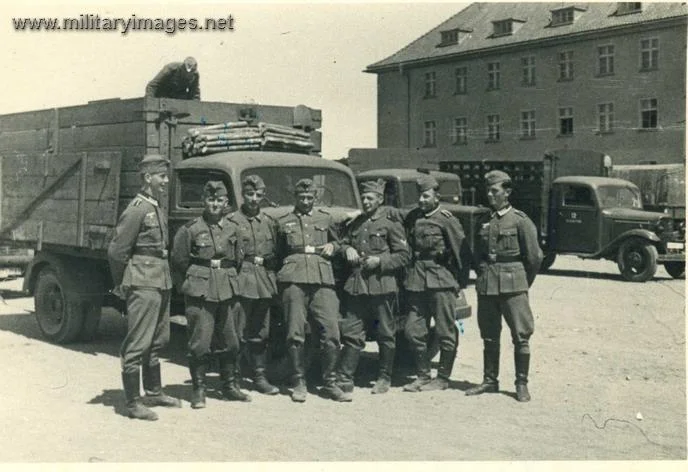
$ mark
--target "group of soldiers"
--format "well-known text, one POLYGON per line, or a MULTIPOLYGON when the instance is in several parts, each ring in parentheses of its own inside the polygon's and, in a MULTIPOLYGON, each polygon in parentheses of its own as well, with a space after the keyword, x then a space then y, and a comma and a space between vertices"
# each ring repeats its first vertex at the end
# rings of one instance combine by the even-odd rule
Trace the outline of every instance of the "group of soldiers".
POLYGON ((328 209, 315 207, 317 188, 311 179, 300 179, 294 187, 294 209, 274 217, 261 210, 267 189, 259 174, 242 178, 242 205, 229 214, 227 189, 222 181, 208 181, 203 188, 204 213, 177 230, 169 257, 166 217, 159 204, 168 182, 169 161, 159 155, 148 155, 141 162, 142 190, 122 213, 108 251, 115 291, 126 301, 128 332, 121 349, 122 375, 128 416, 151 421, 158 417, 148 406, 181 407, 180 401, 163 393, 158 352, 169 340, 169 302, 173 279, 184 296, 188 330, 188 359, 192 383, 191 408, 206 407, 206 376, 212 356, 218 358, 222 396, 229 401, 252 401, 239 387, 239 353, 247 353, 255 391, 272 396, 280 391, 265 376, 271 305, 279 299, 286 326, 287 357, 292 376, 291 400, 302 403, 307 399, 305 339, 308 325, 316 327, 311 335, 318 337, 324 396, 340 402, 351 401, 360 353, 365 348, 366 326, 373 326, 379 349, 379 372, 371 393, 384 395, 390 388, 395 356, 397 323, 404 318, 403 330, 411 348, 417 376, 402 389, 408 393, 447 389, 458 348, 457 297, 467 285, 470 266, 477 271, 478 321, 484 344, 484 379, 465 393, 471 395, 498 391, 499 347, 502 315, 509 326, 515 348, 516 398, 528 402, 529 340, 534 327, 527 294, 542 261, 535 226, 526 215, 510 206, 511 180, 504 172, 492 171, 485 176, 492 212, 481 223, 472 255, 468 249, 460 221, 441 206, 437 180, 427 174, 418 180, 418 207, 408 211, 383 206, 384 181, 370 181, 361 183, 362 212, 345 225, 343 232, 328 209), (441 353, 436 378, 431 376, 428 336, 432 319, 441 353), (335 287, 332 258, 340 255, 348 267, 344 287, 335 287), (139 377, 143 377, 144 397, 140 395, 139 377), (397 304, 402 291, 404 303, 397 304))

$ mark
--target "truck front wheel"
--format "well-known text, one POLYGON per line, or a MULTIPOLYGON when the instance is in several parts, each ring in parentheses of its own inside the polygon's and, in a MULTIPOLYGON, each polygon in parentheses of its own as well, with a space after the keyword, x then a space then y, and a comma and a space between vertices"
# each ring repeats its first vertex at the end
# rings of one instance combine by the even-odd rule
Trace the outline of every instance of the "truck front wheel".
POLYGON ((677 279, 682 277, 685 273, 685 262, 681 261, 672 261, 670 262, 665 262, 664 265, 665 269, 669 275, 673 278, 677 279))
POLYGON ((647 241, 637 238, 631 238, 623 243, 619 250, 617 258, 617 263, 622 276, 625 280, 635 282, 644 282, 651 279, 656 274, 658 253, 656 247, 647 241))
POLYGON ((67 292, 63 284, 52 269, 43 269, 38 277, 35 293, 35 313, 39 328, 45 338, 52 342, 59 344, 65 344, 76 340, 80 333, 83 323, 84 315, 77 297, 67 292))

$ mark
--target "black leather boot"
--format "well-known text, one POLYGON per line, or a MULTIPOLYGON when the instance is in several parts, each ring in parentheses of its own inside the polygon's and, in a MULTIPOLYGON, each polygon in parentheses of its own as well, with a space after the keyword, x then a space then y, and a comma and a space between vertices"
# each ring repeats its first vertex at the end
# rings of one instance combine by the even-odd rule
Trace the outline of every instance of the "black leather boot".
POLYGON ((157 406, 179 408, 183 407, 179 399, 164 394, 161 383, 161 368, 159 363, 153 366, 142 365, 142 371, 143 385, 146 395, 143 402, 150 406, 157 406))
POLYGON ((498 341, 484 340, 484 347, 483 357, 484 363, 484 376, 483 381, 481 384, 466 390, 465 395, 477 395, 485 393, 497 393, 499 390, 498 380, 499 368, 500 346, 498 341))
POLYGON ((338 347, 328 345, 321 350, 322 359, 323 379, 324 386, 323 386, 322 392, 326 397, 338 402, 349 402, 353 400, 350 392, 344 392, 337 383, 337 376, 336 369, 339 358, 339 351, 338 347))
POLYGON ((449 386, 449 378, 451 374, 456 356, 456 350, 448 351, 443 349, 440 353, 440 358, 437 377, 430 382, 422 386, 420 391, 446 390, 449 386))
POLYGON ((274 395, 279 393, 279 389, 268 381, 266 374, 267 354, 265 344, 259 344, 251 344, 249 350, 250 359, 253 372, 253 383, 254 389, 260 393, 268 395, 274 395))
POLYGON ((231 401, 251 402, 251 398, 249 395, 241 391, 238 385, 236 367, 237 360, 235 355, 227 352, 219 353, 219 365, 222 393, 224 399, 231 401))
POLYGON ((378 378, 371 392, 373 394, 383 394, 388 392, 391 386, 391 380, 393 369, 395 354, 395 349, 380 344, 379 349, 379 371, 378 378))
POLYGON ((122 379, 126 402, 126 408, 128 417, 136 419, 151 421, 156 421, 158 418, 157 414, 142 404, 140 394, 140 388, 139 384, 140 380, 140 371, 128 373, 122 372, 122 379))
POLYGON ((201 409, 206 407, 206 397, 205 393, 206 389, 206 376, 209 365, 209 361, 207 357, 197 358, 192 355, 189 359, 189 367, 192 383, 192 391, 190 403, 193 409, 201 409))
POLYGON ((516 379, 515 383, 517 400, 520 402, 527 402, 531 400, 527 385, 528 381, 530 354, 528 353, 515 353, 515 363, 516 379))
POLYGON ((431 382, 430 369, 430 360, 425 349, 414 352, 414 358, 417 370, 417 379, 403 387, 403 391, 408 392, 419 392, 422 386, 431 382))
POLYGON ((288 347, 287 352, 292 369, 293 382, 294 386, 291 396, 292 401, 301 403, 306 401, 307 393, 307 387, 305 379, 305 350, 303 344, 293 344, 288 347))
POLYGON ((342 391, 346 393, 350 393, 353 392, 354 386, 354 377, 358 366, 360 355, 360 351, 352 346, 344 346, 340 354, 340 357, 338 373, 338 384, 342 391))

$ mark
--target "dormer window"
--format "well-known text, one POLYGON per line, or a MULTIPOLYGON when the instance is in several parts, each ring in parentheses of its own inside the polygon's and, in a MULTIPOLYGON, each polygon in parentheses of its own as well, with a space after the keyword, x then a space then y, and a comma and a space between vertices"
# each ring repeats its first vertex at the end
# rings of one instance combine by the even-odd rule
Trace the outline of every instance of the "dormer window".
POLYGON ((616 15, 622 15, 629 14, 638 13, 642 11, 642 2, 618 2, 617 5, 616 15))
POLYGON ((551 24, 552 27, 573 24, 582 14, 586 9, 571 6, 554 10, 551 10, 552 15, 551 24))
POLYGON ((506 19, 497 21, 493 21, 493 32, 492 37, 506 36, 514 34, 522 25, 526 21, 512 18, 506 19))
POLYGON ((469 30, 458 28, 453 29, 441 31, 441 42, 436 47, 441 47, 453 45, 457 44, 464 39, 465 36, 473 30, 469 30))

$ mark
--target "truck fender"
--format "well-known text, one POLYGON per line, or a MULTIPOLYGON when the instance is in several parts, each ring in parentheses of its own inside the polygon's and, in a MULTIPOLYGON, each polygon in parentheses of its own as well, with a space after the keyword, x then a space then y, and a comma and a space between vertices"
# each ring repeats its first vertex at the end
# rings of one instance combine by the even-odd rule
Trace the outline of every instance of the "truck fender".
POLYGON ((101 287, 103 282, 103 275, 96 268, 96 263, 90 264, 82 259, 65 256, 47 252, 37 252, 27 268, 23 284, 23 291, 33 296, 39 274, 44 268, 49 267, 53 269, 61 280, 73 291, 79 293, 92 293, 94 289, 101 287))
POLYGON ((661 242, 660 238, 653 232, 645 229, 636 228, 623 233, 606 245, 598 254, 602 256, 615 253, 618 248, 628 239, 634 237, 646 240, 656 245, 657 243, 661 242))

